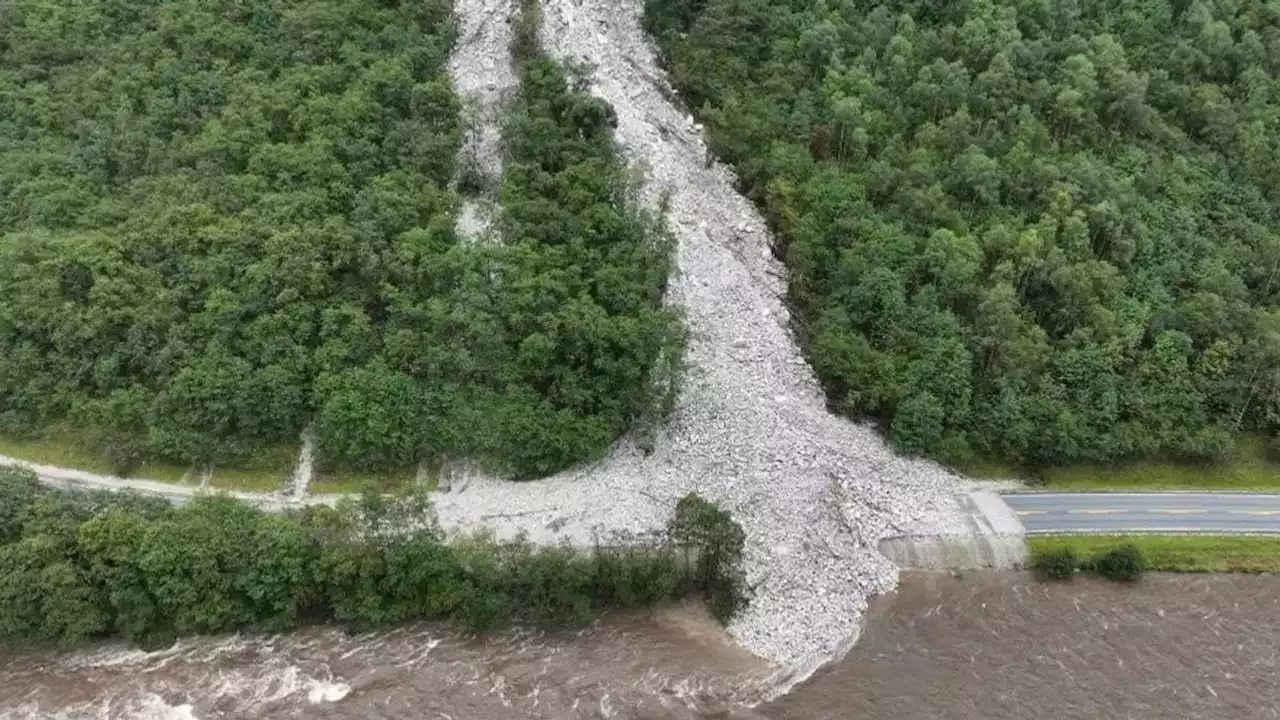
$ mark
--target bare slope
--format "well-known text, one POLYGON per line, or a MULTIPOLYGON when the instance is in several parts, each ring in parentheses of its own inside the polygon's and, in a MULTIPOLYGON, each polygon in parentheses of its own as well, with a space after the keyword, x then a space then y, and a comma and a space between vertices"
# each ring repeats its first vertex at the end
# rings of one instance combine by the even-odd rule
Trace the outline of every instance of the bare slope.
POLYGON ((476 239, 490 230, 496 205, 492 190, 497 187, 502 170, 501 137, 501 115, 518 83, 509 53, 495 53, 494 48, 510 46, 517 4, 511 0, 459 0, 454 8, 458 36, 448 66, 454 90, 462 101, 467 132, 459 152, 460 173, 474 175, 466 182, 483 184, 480 197, 465 198, 457 220, 459 233, 463 238, 476 239))

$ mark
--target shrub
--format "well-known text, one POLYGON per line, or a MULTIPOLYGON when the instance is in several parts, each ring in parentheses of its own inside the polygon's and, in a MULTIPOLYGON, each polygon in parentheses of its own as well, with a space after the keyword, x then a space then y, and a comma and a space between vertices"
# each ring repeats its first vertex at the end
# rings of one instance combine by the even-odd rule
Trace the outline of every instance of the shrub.
POLYGON ((1090 565, 1093 573, 1100 576, 1111 580, 1129 582, 1137 580, 1148 567, 1146 559, 1141 549, 1130 542, 1101 553, 1094 557, 1090 565))
POLYGON ((370 493, 336 507, 283 514, 266 513, 229 497, 202 497, 183 507, 172 508, 125 494, 81 493, 42 488, 28 471, 0 467, 0 639, 77 641, 106 633, 152 643, 182 634, 257 629, 282 630, 302 623, 338 621, 362 628, 414 620, 448 620, 464 631, 481 632, 517 624, 549 629, 583 626, 603 610, 652 606, 694 594, 703 594, 715 616, 725 622, 748 602, 741 562, 745 535, 725 511, 693 494, 681 500, 666 536, 626 542, 618 538, 589 552, 570 547, 544 548, 522 542, 498 543, 485 536, 447 541, 424 492, 391 498, 370 493))
POLYGON ((1280 433, 1276 433, 1270 440, 1267 445, 1267 458, 1274 462, 1280 462, 1280 433))
POLYGON ((742 565, 745 534, 740 526, 722 509, 694 493, 690 493, 679 501, 675 515, 668 528, 669 535, 674 542, 685 550, 687 557, 696 557, 691 580, 695 588, 702 592, 714 617, 726 624, 737 613, 746 607, 750 599, 750 592, 742 565))
POLYGON ((1068 580, 1075 574, 1079 564, 1077 555, 1074 549, 1069 547, 1065 547, 1046 551, 1038 552, 1032 558, 1032 567, 1037 576, 1043 580, 1068 580))

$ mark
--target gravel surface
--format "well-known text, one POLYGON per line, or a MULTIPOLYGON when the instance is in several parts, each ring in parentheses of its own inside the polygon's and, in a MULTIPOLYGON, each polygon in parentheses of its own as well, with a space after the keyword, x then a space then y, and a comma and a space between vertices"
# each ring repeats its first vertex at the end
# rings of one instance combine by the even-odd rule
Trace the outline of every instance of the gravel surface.
POLYGON ((292 499, 300 500, 308 496, 310 485, 315 475, 315 432, 313 427, 309 425, 301 432, 299 457, 292 475, 290 486, 292 499))
POLYGON ((487 188, 479 197, 465 198, 457 220, 457 227, 460 237, 474 240, 485 236, 492 227, 497 212, 496 191, 502 174, 501 121, 505 108, 519 85, 508 50, 513 36, 512 23, 518 13, 516 0, 459 0, 455 9, 458 38, 448 64, 455 92, 463 103, 463 117, 467 131, 459 151, 459 169, 472 165, 484 177, 487 188), (494 52, 494 48, 504 48, 503 52, 494 52))

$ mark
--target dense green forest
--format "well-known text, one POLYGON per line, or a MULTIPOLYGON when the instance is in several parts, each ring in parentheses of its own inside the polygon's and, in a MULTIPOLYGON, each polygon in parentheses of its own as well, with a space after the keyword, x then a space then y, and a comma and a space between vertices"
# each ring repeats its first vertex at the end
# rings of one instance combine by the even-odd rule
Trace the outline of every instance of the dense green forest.
POLYGON ((19 438, 62 428, 124 471, 149 458, 231 466, 296 441, 304 425, 315 423, 322 466, 370 469, 413 465, 427 456, 466 455, 519 475, 543 473, 600 453, 622 432, 652 414, 664 397, 654 369, 678 347, 679 324, 660 310, 669 249, 650 221, 629 209, 605 108, 585 99, 554 66, 540 70, 505 132, 515 161, 505 184, 501 245, 464 244, 454 233, 458 199, 451 187, 462 122, 445 70, 454 35, 448 0, 88 0, 76 3, 19 0, 0 4, 0 434, 19 438))
POLYGON ((648 606, 695 594, 703 594, 720 620, 726 621, 748 601, 741 568, 743 533, 736 523, 717 507, 691 494, 680 501, 665 536, 650 543, 598 547, 593 553, 562 548, 536 549, 524 543, 499 544, 480 538, 446 542, 423 495, 386 498, 370 494, 334 509, 318 506, 297 514, 270 515, 227 497, 204 497, 177 509, 160 500, 114 493, 86 494, 42 489, 30 472, 0 466, 0 641, 47 640, 65 642, 110 635, 147 643, 162 643, 178 635, 251 629, 280 630, 301 624, 336 621, 360 627, 424 619, 446 620, 468 631, 484 631, 515 624, 547 628, 580 626, 602 611, 648 606))
POLYGON ((747 191, 764 207, 792 273, 791 297, 807 351, 835 406, 849 415, 880 417, 898 446, 960 462, 978 455, 1029 463, 1059 463, 1156 456, 1202 459, 1226 457, 1238 432, 1280 430, 1280 311, 1280 5, 1252 0, 979 0, 868 3, 851 0, 648 0, 646 22, 659 41, 675 85, 707 125, 714 151, 734 164, 747 191))

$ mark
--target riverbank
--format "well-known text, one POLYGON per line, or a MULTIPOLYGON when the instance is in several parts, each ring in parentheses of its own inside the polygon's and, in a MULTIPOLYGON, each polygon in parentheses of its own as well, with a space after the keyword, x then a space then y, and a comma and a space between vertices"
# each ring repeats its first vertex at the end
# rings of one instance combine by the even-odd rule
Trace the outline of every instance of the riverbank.
POLYGON ((313 508, 301 513, 271 514, 229 497, 201 497, 177 508, 156 497, 118 493, 96 494, 46 489, 30 471, 0 466, 0 642, 75 644, 113 636, 151 647, 187 636, 249 630, 290 630, 320 623, 343 623, 352 628, 386 627, 420 620, 445 621, 466 632, 483 633, 510 627, 557 629, 582 627, 603 612, 651 607, 700 595, 719 622, 727 623, 750 599, 742 573, 743 530, 720 509, 691 493, 680 500, 664 532, 643 538, 601 537, 592 549, 536 547, 522 541, 500 543, 482 535, 449 538, 441 531, 426 493, 392 497, 369 494, 331 508, 313 508))

